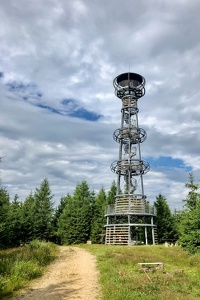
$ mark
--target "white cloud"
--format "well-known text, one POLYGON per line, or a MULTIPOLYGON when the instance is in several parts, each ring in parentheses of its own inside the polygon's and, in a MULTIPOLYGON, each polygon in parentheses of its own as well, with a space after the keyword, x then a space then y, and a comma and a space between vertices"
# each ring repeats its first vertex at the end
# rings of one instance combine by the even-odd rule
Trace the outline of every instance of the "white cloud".
MULTIPOLYGON (((15 1, 1 1, 0 8, 1 26, 0 65, 4 76, 1 80, 0 141, 0 156, 5 156, 2 165, 2 179, 12 195, 17 192, 22 199, 45 177, 49 178, 57 203, 60 196, 70 191, 84 178, 96 191, 103 185, 108 188, 115 176, 110 170, 110 163, 118 158, 118 144, 113 141, 112 134, 115 129, 120 127, 120 118, 121 100, 115 97, 112 82, 114 77, 129 70, 143 75, 146 79, 146 96, 139 100, 139 125, 147 131, 148 138, 141 146, 143 156, 149 157, 169 156, 183 160, 186 166, 191 166, 197 179, 200 175, 199 164, 199 83, 200 77, 199 64, 200 60, 199 55, 200 46, 198 29, 200 25, 199 13, 200 2, 196 0, 192 1, 180 0, 174 2, 166 0, 149 2, 145 1, 128 0, 122 4, 119 0, 104 1, 35 0, 28 1, 23 0, 15 1), (89 112, 96 112, 102 117, 95 123, 59 115, 33 105, 40 104, 59 110, 64 110, 61 100, 70 99, 89 112), (28 90, 15 92, 8 89, 8 84, 15 82, 30 86, 28 90), (24 95, 29 97, 28 101, 21 99, 24 95)), ((144 177, 145 187, 153 202, 159 191, 167 196, 172 207, 180 204, 185 192, 184 185, 188 178, 187 169, 171 170, 164 168, 158 170, 154 169, 144 177)))

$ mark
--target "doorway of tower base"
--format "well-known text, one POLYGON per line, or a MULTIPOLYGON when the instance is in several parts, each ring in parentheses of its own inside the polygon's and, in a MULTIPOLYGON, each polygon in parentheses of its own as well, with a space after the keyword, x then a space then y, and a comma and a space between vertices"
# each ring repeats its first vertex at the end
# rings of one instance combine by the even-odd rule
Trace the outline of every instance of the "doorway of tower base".
POLYGON ((129 237, 130 237, 129 241, 129 245, 154 245, 155 243, 154 237, 154 233, 151 227, 144 226, 140 226, 136 225, 138 226, 130 226, 130 233, 129 237))

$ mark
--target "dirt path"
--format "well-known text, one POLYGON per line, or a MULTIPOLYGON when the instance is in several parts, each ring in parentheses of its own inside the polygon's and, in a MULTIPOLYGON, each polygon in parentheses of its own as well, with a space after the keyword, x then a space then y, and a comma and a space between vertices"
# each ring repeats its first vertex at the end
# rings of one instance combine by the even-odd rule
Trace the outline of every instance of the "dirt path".
POLYGON ((100 299, 100 288, 98 284, 98 272, 96 268, 96 262, 95 257, 85 250, 77 247, 69 247, 61 246, 59 256, 47 269, 44 276, 39 279, 35 280, 26 288, 18 295, 12 298, 12 300, 42 300, 46 299, 51 300, 63 300, 65 299, 70 300, 75 299, 80 300, 93 300, 100 299))

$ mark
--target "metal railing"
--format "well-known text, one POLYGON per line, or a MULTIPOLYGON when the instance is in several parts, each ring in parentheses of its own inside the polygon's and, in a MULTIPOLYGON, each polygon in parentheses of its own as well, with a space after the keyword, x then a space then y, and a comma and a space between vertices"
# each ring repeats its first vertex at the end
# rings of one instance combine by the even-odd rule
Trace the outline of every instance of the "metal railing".
POLYGON ((157 214, 155 206, 147 204, 146 205, 140 204, 132 204, 128 203, 125 205, 113 204, 106 206, 105 211, 105 215, 120 214, 120 213, 123 214, 133 213, 137 214, 146 214, 155 215, 157 214))

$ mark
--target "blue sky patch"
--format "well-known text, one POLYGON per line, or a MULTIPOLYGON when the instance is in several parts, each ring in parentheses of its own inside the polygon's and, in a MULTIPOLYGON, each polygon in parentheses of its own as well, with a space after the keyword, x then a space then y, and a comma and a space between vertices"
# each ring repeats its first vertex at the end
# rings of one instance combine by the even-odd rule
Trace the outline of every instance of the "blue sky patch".
POLYGON ((38 89, 37 85, 36 85, 33 83, 23 84, 25 83, 21 82, 14 81, 6 84, 7 88, 8 86, 9 91, 14 92, 20 94, 20 93, 23 94, 23 99, 26 100, 28 99, 28 96, 33 97, 41 98, 43 95, 38 89), (25 97, 24 95, 25 93, 25 97))
POLYGON ((61 115, 63 114, 59 111, 59 110, 54 108, 47 105, 40 104, 36 104, 36 106, 41 108, 46 109, 53 113, 55 113, 61 115))
POLYGON ((156 168, 180 168, 184 169, 188 172, 192 171, 192 168, 188 166, 185 165, 183 160, 179 159, 173 159, 172 157, 166 156, 161 156, 161 157, 154 159, 156 158, 149 157, 146 159, 149 163, 151 167, 156 168))
POLYGON ((76 101, 72 99, 63 99, 62 101, 61 99, 61 104, 65 105, 66 106, 73 104, 73 105, 77 105, 76 101))
POLYGON ((79 108, 79 109, 73 111, 69 113, 69 116, 74 117, 80 118, 85 120, 92 121, 98 121, 98 119, 102 116, 100 115, 95 113, 87 110, 83 108, 79 108))
POLYGON ((9 90, 14 91, 19 91, 23 92, 27 91, 31 91, 31 92, 36 89, 36 85, 32 83, 26 84, 25 84, 22 82, 12 81, 14 82, 11 82, 7 83, 7 85, 9 89, 9 90))
POLYGON ((96 113, 96 112, 89 111, 86 109, 82 107, 80 107, 76 100, 69 98, 71 99, 65 99, 61 100, 61 104, 65 106, 67 108, 69 116, 78 118, 90 121, 97 121, 100 119, 101 115, 96 113))
POLYGON ((32 105, 45 109, 52 113, 55 113, 60 115, 72 117, 94 122, 99 120, 101 116, 98 113, 90 111, 80 106, 78 102, 75 100, 70 98, 68 99, 62 99, 59 103, 63 106, 60 108, 55 108, 51 106, 46 104, 42 104, 40 99, 42 98, 43 94, 39 91, 37 86, 33 83, 24 84, 23 82, 14 81, 6 84, 10 92, 13 92, 18 94, 23 100, 28 102, 32 105))
MULTIPOLYGON (((95 113, 87 110, 81 107, 78 107, 77 102, 72 99, 68 99, 70 100, 65 99, 64 105, 67 106, 66 109, 57 109, 47 105, 41 104, 42 103, 35 104, 36 106, 41 108, 46 109, 51 112, 54 113, 66 116, 67 115, 71 117, 73 117, 83 119, 89 121, 96 121, 102 116, 100 115, 95 113)), ((61 103, 63 104, 63 100, 61 103)))

